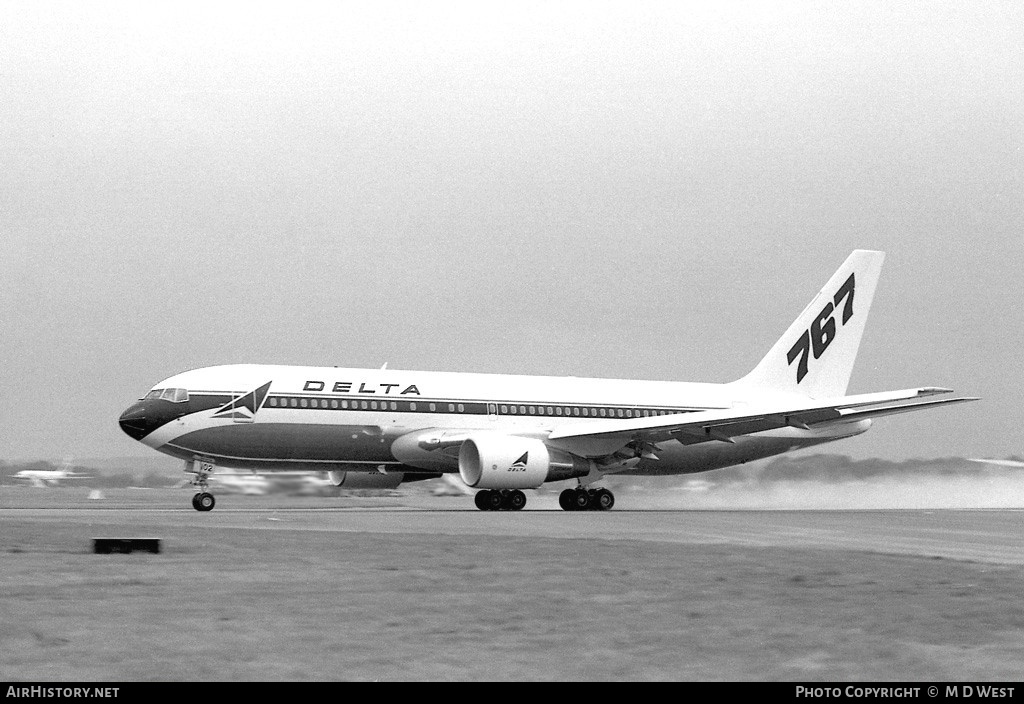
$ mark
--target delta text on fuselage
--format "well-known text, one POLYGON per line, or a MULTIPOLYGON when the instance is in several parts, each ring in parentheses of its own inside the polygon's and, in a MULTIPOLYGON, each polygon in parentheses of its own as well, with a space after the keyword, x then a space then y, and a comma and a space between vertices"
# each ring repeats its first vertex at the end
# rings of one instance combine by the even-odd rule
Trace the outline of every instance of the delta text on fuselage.
MULTIPOLYGON (((331 383, 319 380, 306 380, 302 391, 313 392, 324 392, 344 394, 352 393, 363 394, 375 394, 379 391, 372 386, 367 387, 366 382, 360 382, 357 390, 353 391, 356 382, 349 382, 339 381, 331 383)), ((400 384, 388 383, 380 383, 375 385, 380 388, 383 395, 392 395, 393 390, 401 386, 400 384)), ((421 395, 417 385, 413 384, 407 386, 401 391, 393 395, 421 395)))

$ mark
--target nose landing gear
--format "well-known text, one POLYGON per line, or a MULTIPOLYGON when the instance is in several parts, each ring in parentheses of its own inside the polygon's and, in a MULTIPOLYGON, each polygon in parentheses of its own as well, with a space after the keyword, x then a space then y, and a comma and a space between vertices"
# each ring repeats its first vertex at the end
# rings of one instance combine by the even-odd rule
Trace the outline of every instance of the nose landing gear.
POLYGON ((215 505, 215 498, 210 492, 201 492, 194 495, 192 499, 192 506, 198 511, 209 511, 213 509, 215 505))
POLYGON ((193 460, 185 461, 184 472, 194 475, 188 483, 199 488, 199 492, 192 497, 192 505, 195 510, 202 512, 213 510, 216 502, 215 498, 208 490, 208 478, 214 470, 214 465, 209 462, 193 460))

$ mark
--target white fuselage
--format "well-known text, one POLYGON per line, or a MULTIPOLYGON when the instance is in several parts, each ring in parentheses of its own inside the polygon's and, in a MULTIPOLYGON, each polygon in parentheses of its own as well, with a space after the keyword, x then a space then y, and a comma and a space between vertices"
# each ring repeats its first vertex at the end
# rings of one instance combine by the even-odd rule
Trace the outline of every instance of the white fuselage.
MULTIPOLYGON (((219 466, 261 470, 459 471, 455 456, 419 458, 414 443, 394 441, 433 432, 439 437, 474 431, 488 431, 543 440, 555 429, 569 424, 599 424, 609 420, 735 408, 781 399, 779 392, 770 393, 742 385, 583 378, 263 365, 229 365, 198 369, 173 376, 158 384, 138 405, 139 439, 152 448, 183 459, 208 461, 219 466)), ((740 437, 732 441, 686 445, 672 441, 659 443, 656 459, 644 459, 623 470, 629 473, 672 474, 705 471, 859 434, 871 424, 864 420, 815 430, 787 427, 740 437)))

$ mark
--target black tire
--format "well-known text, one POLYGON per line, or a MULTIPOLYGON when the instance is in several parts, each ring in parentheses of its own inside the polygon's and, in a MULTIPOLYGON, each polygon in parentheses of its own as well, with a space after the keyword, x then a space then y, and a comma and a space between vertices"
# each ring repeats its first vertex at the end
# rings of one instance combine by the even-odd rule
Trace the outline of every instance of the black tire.
POLYGON ((559 504, 562 509, 566 511, 573 511, 575 508, 573 501, 576 492, 572 489, 564 489, 559 496, 559 504))
POLYGON ((199 500, 200 494, 198 493, 193 496, 191 502, 193 507, 196 511, 200 511, 204 510, 200 507, 199 500))
POLYGON ((491 492, 488 490, 483 490, 476 493, 474 500, 477 508, 482 511, 490 510, 489 497, 491 492))
POLYGON ((595 508, 598 510, 605 511, 609 510, 614 506, 615 500, 614 495, 611 491, 602 488, 597 491, 595 498, 595 508))
POLYGON ((196 506, 198 511, 210 511, 214 508, 216 501, 214 496, 207 492, 197 494, 196 501, 196 506))
POLYGON ((577 489, 573 495, 573 510, 585 511, 592 508, 593 501, 589 491, 582 489, 577 489))
POLYGON ((527 503, 527 499, 524 493, 519 490, 511 490, 506 497, 506 505, 509 510, 518 511, 523 509, 527 503))
POLYGON ((488 494, 487 501, 489 510, 500 510, 504 507, 505 501, 505 497, 501 491, 493 490, 487 492, 488 494))

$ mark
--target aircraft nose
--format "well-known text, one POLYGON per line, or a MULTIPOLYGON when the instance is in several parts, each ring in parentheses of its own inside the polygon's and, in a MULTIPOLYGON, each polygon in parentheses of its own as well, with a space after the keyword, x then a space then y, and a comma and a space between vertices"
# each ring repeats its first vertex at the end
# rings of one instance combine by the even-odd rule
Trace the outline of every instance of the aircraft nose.
POLYGON ((119 423, 122 430, 128 435, 136 440, 140 440, 150 432, 151 428, 147 422, 146 415, 146 407, 141 403, 137 403, 123 412, 119 418, 119 423))

